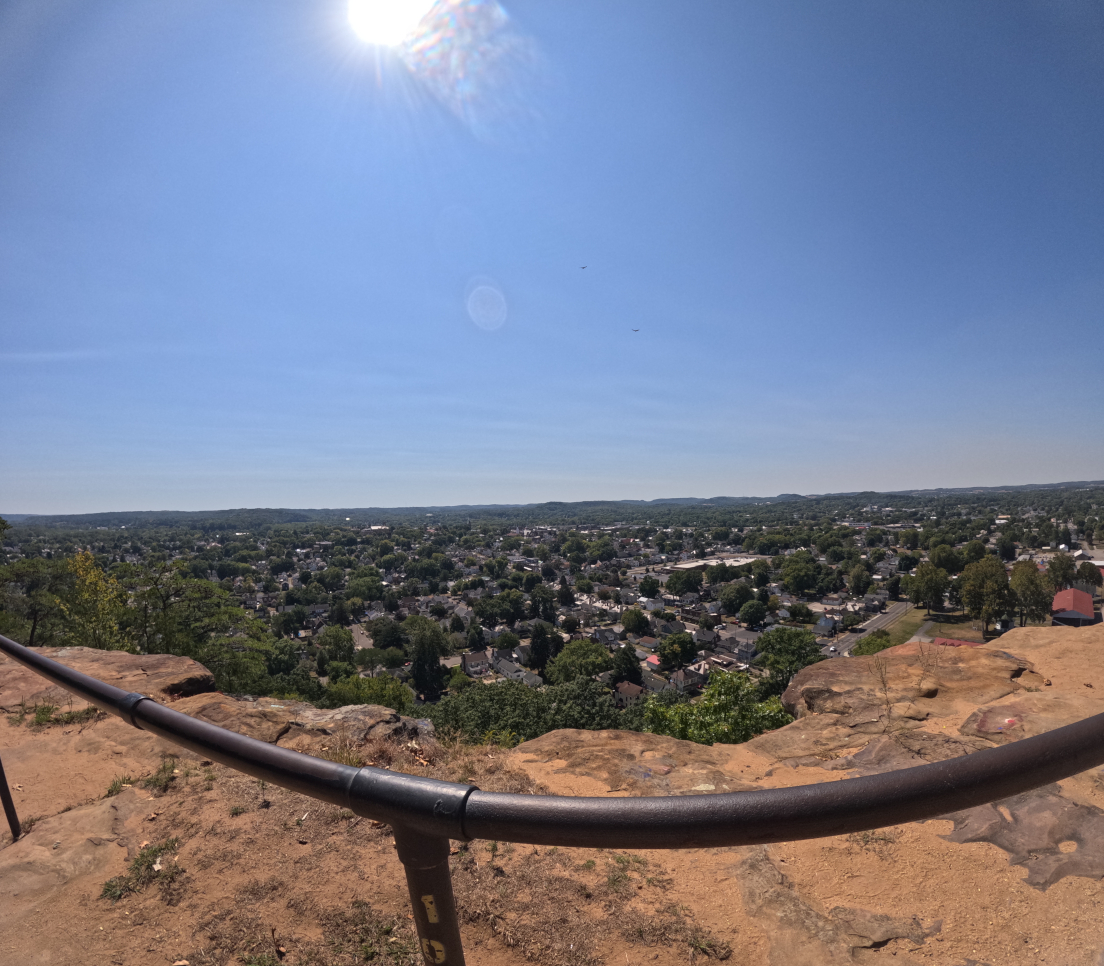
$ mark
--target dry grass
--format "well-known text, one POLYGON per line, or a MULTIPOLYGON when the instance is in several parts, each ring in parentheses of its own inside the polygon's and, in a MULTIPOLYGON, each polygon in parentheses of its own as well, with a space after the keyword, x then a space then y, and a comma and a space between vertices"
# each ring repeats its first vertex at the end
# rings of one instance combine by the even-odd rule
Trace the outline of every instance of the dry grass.
POLYGON ((691 921, 685 908, 663 900, 672 880, 650 872, 646 859, 630 853, 606 853, 604 869, 591 859, 578 864, 572 855, 555 849, 502 846, 492 843, 481 849, 476 845, 462 850, 452 875, 462 922, 485 924, 507 947, 518 950, 528 960, 552 966, 593 966, 601 962, 601 946, 614 934, 633 945, 682 947, 691 959, 696 955, 727 959, 732 947, 691 921))
MULTIPOLYGON (((205 938, 205 944, 184 956, 194 966, 228 966, 233 963, 251 966, 275 966, 282 961, 302 966, 357 966, 369 962, 377 962, 384 966, 417 966, 421 963, 415 932, 407 920, 378 911, 365 902, 355 901, 346 909, 336 910, 307 900, 291 899, 287 907, 300 917, 321 927, 322 938, 314 939, 285 937, 248 906, 214 909, 199 923, 196 932, 205 938)), ((284 882, 277 882, 274 889, 271 883, 251 884, 252 892, 246 900, 261 899, 284 888, 284 882)))
POLYGON ((355 767, 372 766, 440 780, 473 784, 486 791, 538 794, 547 790, 537 786, 527 774, 508 765, 501 749, 495 745, 469 745, 456 740, 437 741, 429 738, 413 741, 398 741, 385 737, 370 738, 362 743, 357 743, 344 728, 321 745, 319 754, 327 759, 355 767))

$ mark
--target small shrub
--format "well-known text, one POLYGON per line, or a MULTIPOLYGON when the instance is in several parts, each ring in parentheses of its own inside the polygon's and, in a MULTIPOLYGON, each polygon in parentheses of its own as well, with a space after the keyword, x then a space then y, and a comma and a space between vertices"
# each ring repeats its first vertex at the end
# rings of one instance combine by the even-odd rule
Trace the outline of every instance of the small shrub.
POLYGON ((38 822, 42 820, 43 816, 30 816, 23 819, 20 826, 21 834, 26 835, 33 829, 38 822))
POLYGON ((113 797, 119 794, 124 788, 129 787, 133 784, 134 780, 130 775, 119 775, 113 779, 103 797, 113 797))
POLYGON ((163 794, 168 790, 175 778, 174 772, 176 765, 176 758, 170 756, 163 759, 157 771, 143 779, 142 784, 144 788, 151 789, 163 794))
POLYGON ((244 813, 245 813, 246 809, 241 806, 231 806, 229 813, 231 817, 236 817, 244 813))
POLYGON ((875 654, 892 646, 891 635, 886 629, 878 629, 865 636, 858 644, 853 647, 851 653, 855 656, 866 656, 875 654))
POLYGON ((103 716, 103 712, 94 706, 90 706, 77 711, 67 711, 53 716, 52 723, 63 725, 85 724, 103 716))
POLYGON ((35 706, 33 724, 39 726, 43 726, 51 723, 54 715, 58 710, 58 706, 46 703, 35 706))
POLYGON ((175 881, 184 872, 175 862, 167 863, 162 861, 163 857, 176 852, 179 844, 177 838, 171 838, 159 845, 151 845, 141 849, 132 861, 128 870, 124 875, 114 877, 106 882, 102 888, 101 898, 110 899, 113 904, 129 894, 138 892, 155 881, 164 887, 175 881))

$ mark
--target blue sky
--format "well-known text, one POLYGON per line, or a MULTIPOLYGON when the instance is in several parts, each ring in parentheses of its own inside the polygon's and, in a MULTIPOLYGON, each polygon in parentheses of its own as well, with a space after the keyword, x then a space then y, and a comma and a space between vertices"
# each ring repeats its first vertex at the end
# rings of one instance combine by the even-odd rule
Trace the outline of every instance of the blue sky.
POLYGON ((13 0, 0 11, 0 512, 43 512, 267 506, 373 506, 823 492, 1104 478, 1098 422, 1104 395, 1104 11, 1092 3, 592 2, 455 2, 455 19, 488 29, 445 32, 431 56, 365 45, 348 27, 345 3, 221 0, 156 3, 13 0), (466 301, 479 288, 501 293, 507 317, 497 329, 475 325, 466 301))

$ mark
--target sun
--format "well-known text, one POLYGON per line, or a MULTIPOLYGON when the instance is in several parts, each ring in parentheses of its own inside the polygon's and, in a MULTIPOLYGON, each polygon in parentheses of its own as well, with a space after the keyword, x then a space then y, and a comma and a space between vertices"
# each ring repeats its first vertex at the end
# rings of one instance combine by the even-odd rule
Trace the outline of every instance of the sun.
POLYGON ((409 37, 434 4, 435 0, 349 0, 348 17, 351 27, 361 40, 371 44, 385 46, 396 46, 409 37))

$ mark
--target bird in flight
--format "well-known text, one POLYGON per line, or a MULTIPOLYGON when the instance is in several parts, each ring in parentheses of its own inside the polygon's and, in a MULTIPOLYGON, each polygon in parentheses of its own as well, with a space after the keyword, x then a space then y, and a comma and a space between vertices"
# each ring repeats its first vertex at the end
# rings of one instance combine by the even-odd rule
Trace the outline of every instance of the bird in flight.
POLYGON ((640 330, 635 328, 631 330, 635 332, 639 332, 640 330))
POLYGON ((581 266, 581 269, 585 270, 588 267, 586 266, 581 266))

